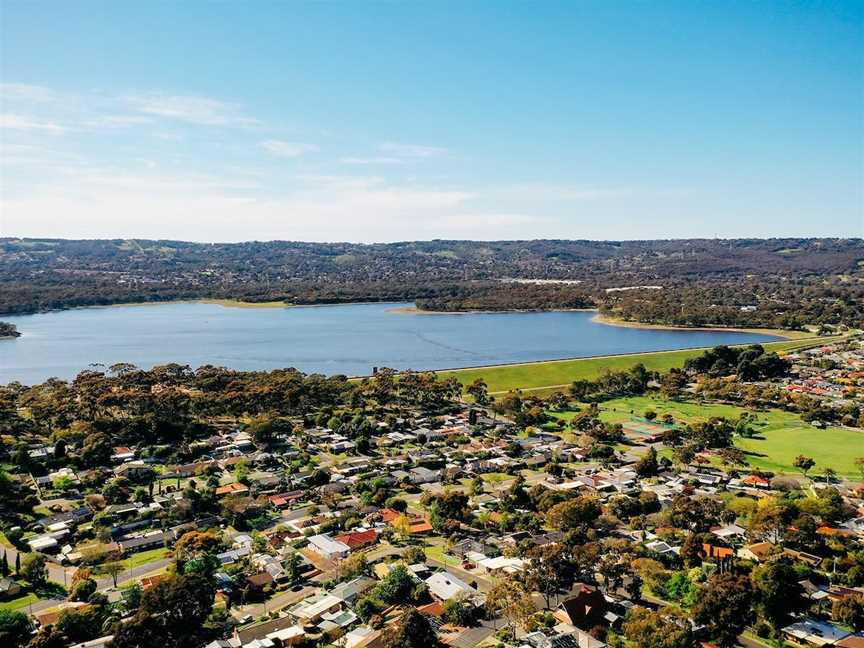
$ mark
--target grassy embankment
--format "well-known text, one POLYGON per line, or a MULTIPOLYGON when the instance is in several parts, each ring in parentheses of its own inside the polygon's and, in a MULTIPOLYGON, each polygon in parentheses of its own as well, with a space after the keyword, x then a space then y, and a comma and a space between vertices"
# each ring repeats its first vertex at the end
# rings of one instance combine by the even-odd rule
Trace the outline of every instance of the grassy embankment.
MULTIPOLYGON (((829 427, 823 430, 815 428, 800 419, 797 414, 780 410, 755 411, 732 405, 669 401, 659 396, 643 396, 609 400, 600 405, 601 419, 622 424, 635 416, 641 417, 646 410, 652 410, 660 416, 669 413, 677 422, 692 423, 719 416, 736 421, 744 412, 755 414, 757 419, 753 426, 757 435, 752 438, 735 438, 735 444, 747 453, 748 462, 751 467, 785 474, 800 474, 791 464, 799 453, 811 457, 817 462, 811 474, 818 474, 828 466, 841 476, 855 480, 860 480, 860 474, 854 464, 854 458, 864 455, 864 432, 844 427, 829 427)), ((570 419, 574 413, 551 413, 557 418, 570 419)))
MULTIPOLYGON (((626 370, 638 363, 644 364, 647 369, 654 371, 667 371, 674 367, 681 367, 687 359, 698 356, 705 348, 596 357, 562 360, 544 361, 453 370, 438 372, 441 377, 456 377, 464 386, 479 378, 484 378, 491 393, 501 393, 515 388, 539 393, 564 388, 577 379, 595 379, 605 372, 626 370)), ((811 347, 838 339, 832 338, 811 338, 764 343, 765 349, 779 352, 811 347)))

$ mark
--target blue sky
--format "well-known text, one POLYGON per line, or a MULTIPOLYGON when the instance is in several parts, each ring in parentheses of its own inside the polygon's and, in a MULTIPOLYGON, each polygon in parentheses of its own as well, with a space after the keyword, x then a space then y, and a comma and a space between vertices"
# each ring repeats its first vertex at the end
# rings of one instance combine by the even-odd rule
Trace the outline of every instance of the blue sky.
POLYGON ((379 241, 439 238, 566 238, 623 239, 716 236, 863 236, 864 227, 864 2, 490 2, 22 2, 6 0, 0 8, 2 100, 0 229, 5 236, 138 237, 217 241, 260 239, 379 241))

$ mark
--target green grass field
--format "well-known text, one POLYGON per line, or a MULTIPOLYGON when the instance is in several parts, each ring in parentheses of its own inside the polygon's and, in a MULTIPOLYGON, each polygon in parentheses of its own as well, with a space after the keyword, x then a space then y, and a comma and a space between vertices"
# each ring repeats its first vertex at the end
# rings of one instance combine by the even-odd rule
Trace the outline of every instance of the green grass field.
MULTIPOLYGON (((861 478, 854 464, 854 458, 864 456, 864 432, 838 427, 832 427, 822 430, 815 428, 801 420, 797 414, 778 410, 770 410, 763 412, 754 412, 758 419, 754 426, 760 438, 736 438, 734 443, 748 454, 748 462, 752 467, 780 473, 798 473, 791 463, 800 454, 812 457, 817 463, 811 474, 818 474, 827 467, 834 469, 839 475, 856 480, 861 478)), ((720 404, 704 404, 668 401, 659 397, 632 397, 607 401, 601 404, 601 419, 611 422, 626 422, 633 416, 642 416, 649 408, 661 415, 669 413, 679 422, 695 422, 713 417, 724 417, 734 420, 750 410, 737 406, 720 404)), ((570 419, 574 413, 552 413, 559 418, 570 419)))
MULTIPOLYGON (((539 391, 565 387, 577 379, 593 379, 608 371, 626 370, 640 362, 652 371, 666 371, 674 367, 681 367, 687 359, 698 356, 704 349, 682 350, 552 361, 546 361, 455 370, 438 372, 439 376, 446 378, 453 376, 466 386, 478 378, 484 378, 491 393, 501 393, 513 389, 539 391)), ((815 344, 814 339, 804 339, 773 342, 762 345, 767 349, 779 352, 809 347, 815 344)), ((828 342, 833 338, 822 338, 822 342, 828 342)))
POLYGON ((168 548, 158 548, 133 554, 127 558, 123 559, 121 562, 125 571, 139 567, 153 561, 159 560, 167 557, 170 552, 168 548))
POLYGON ((0 610, 14 611, 25 607, 40 600, 36 594, 32 593, 29 593, 4 602, 0 602, 0 610))

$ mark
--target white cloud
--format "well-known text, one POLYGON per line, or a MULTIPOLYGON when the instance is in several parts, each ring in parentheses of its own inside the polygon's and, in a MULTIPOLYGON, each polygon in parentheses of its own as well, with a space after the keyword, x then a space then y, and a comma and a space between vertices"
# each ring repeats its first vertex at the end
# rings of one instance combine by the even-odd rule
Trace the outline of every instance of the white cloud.
POLYGON ((31 102, 38 102, 42 103, 56 100, 58 95, 52 90, 42 86, 17 83, 2 83, 0 86, 0 98, 3 102, 17 100, 31 102))
POLYGON ((88 126, 96 127, 105 126, 105 127, 120 128, 154 123, 154 118, 142 115, 106 115, 87 122, 88 126))
POLYGON ((131 109, 144 114, 200 125, 217 126, 221 125, 244 126, 250 126, 260 124, 257 120, 239 114, 237 107, 231 104, 218 100, 206 97, 194 96, 172 96, 155 94, 124 97, 124 101, 131 109))
POLYGON ((402 159, 395 157, 377 156, 379 157, 343 157, 339 159, 340 164, 355 165, 378 165, 401 164, 405 162, 402 159))
POLYGON ((403 157, 428 158, 446 155, 447 149, 440 147, 392 142, 384 142, 378 147, 382 152, 403 157))
POLYGON ((67 129, 52 121, 45 121, 38 118, 15 114, 8 113, 0 115, 0 129, 4 130, 37 131, 52 134, 63 134, 67 129))
POLYGON ((311 144, 282 141, 283 140, 266 140, 259 143, 260 147, 269 153, 277 157, 290 158, 299 157, 308 153, 313 153, 320 150, 318 146, 311 144))
POLYGON ((137 237, 200 240, 228 240, 271 239, 383 241, 452 234, 480 236, 490 226, 508 224, 493 214, 475 219, 471 216, 473 192, 449 188, 395 185, 380 178, 345 176, 296 176, 290 189, 276 195, 246 179, 223 179, 201 175, 172 175, 155 172, 138 173, 105 169, 71 172, 37 191, 21 196, 6 195, 0 204, 1 228, 10 235, 88 237, 137 237))

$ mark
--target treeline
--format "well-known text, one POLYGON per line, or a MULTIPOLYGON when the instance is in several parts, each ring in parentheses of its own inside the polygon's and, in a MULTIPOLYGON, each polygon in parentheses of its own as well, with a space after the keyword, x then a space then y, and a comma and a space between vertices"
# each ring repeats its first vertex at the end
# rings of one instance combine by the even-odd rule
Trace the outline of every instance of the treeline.
POLYGON ((575 309, 593 308, 596 302, 583 288, 569 284, 553 284, 503 283, 499 282, 494 284, 486 283, 462 284, 439 288, 435 297, 416 299, 416 307, 421 310, 443 312, 489 311, 536 310, 575 309))
MULTIPOLYGON (((185 446, 193 440, 213 436, 221 419, 232 423, 242 417, 269 419, 292 417, 311 427, 314 423, 343 425, 336 415, 339 411, 390 408, 407 416, 408 409, 430 412, 445 410, 462 390, 455 379, 441 380, 432 372, 398 374, 385 368, 374 377, 352 383, 344 376, 307 375, 292 368, 269 371, 237 371, 208 365, 192 371, 188 366, 173 364, 145 370, 126 364, 117 364, 106 372, 84 371, 70 382, 54 379, 29 387, 14 382, 0 387, 0 437, 4 451, 26 468, 28 444, 52 442, 63 460, 69 459, 85 468, 108 464, 113 445, 169 446, 168 451, 182 453, 185 446)), ((273 433, 273 425, 262 426, 261 441, 273 433)))
POLYGON ((758 276, 729 278, 720 277, 705 279, 696 277, 686 283, 666 286, 661 290, 637 290, 609 293, 602 299, 601 313, 629 321, 687 327, 714 326, 800 329, 808 324, 857 327, 864 321, 864 284, 859 277, 852 281, 843 276, 802 276, 794 278, 762 272, 758 276))
POLYGON ((357 301, 416 301, 419 308, 445 311, 578 308, 592 306, 626 319, 675 325, 796 326, 804 322, 853 325, 861 320, 863 242, 859 239, 684 240, 607 242, 547 240, 482 242, 445 240, 366 245, 341 243, 255 242, 232 244, 202 244, 171 241, 125 240, 80 241, 0 238, 0 313, 24 313, 91 305, 198 298, 217 298, 309 304, 357 301), (663 290, 606 290, 658 284, 663 290), (563 280, 571 283, 518 283, 509 280, 563 280))
POLYGON ((711 377, 728 376, 734 374, 743 381, 763 380, 782 377, 787 374, 790 368, 790 363, 773 352, 766 353, 764 347, 757 344, 741 348, 722 346, 715 347, 685 362, 684 369, 691 372, 710 375, 711 377))

